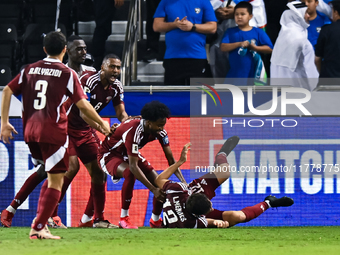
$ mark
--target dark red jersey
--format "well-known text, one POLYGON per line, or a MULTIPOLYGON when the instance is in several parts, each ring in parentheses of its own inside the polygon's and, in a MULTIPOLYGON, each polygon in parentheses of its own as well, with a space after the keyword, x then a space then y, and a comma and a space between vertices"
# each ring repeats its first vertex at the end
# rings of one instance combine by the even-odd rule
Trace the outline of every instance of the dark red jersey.
POLYGON ((37 142, 54 144, 59 145, 64 145, 67 137, 67 117, 63 103, 69 98, 76 104, 80 99, 86 98, 79 81, 77 74, 58 60, 49 58, 46 58, 32 64, 27 65, 8 85, 15 95, 22 94, 24 138, 26 142, 37 142))
POLYGON ((166 193, 166 200, 163 206, 163 223, 165 228, 207 228, 208 224, 205 216, 197 216, 192 214, 186 210, 186 202, 188 198, 192 193, 191 189, 188 185, 178 182, 169 181, 164 184, 163 189, 166 193))
MULTIPOLYGON (((114 106, 116 106, 123 103, 124 93, 123 87, 120 81, 117 78, 114 83, 110 84, 105 90, 100 80, 100 72, 93 72, 85 72, 80 78, 81 83, 83 87, 84 91, 87 95, 89 99, 91 104, 98 113, 106 106, 107 106, 111 100, 114 106)), ((69 114, 69 128, 75 129, 79 129, 83 130, 89 128, 89 125, 80 117, 80 113, 78 108, 73 105, 69 114)))
POLYGON ((149 142, 156 140, 160 140, 159 141, 162 147, 169 146, 169 140, 167 134, 165 130, 156 135, 148 134, 144 132, 144 119, 132 119, 124 122, 117 128, 112 136, 106 137, 101 146, 99 152, 100 156, 105 154, 105 161, 107 162, 111 157, 118 156, 139 156, 139 150, 149 142))

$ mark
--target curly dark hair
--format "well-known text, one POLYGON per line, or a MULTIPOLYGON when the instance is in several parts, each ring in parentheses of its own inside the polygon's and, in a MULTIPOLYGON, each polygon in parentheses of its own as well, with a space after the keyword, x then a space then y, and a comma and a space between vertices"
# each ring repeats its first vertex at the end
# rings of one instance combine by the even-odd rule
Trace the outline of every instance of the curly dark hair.
POLYGON ((142 118, 146 120, 152 121, 156 121, 159 119, 169 118, 170 116, 170 111, 168 107, 164 104, 158 101, 151 101, 153 102, 146 103, 142 109, 141 112, 142 118))
POLYGON ((191 213, 198 216, 207 214, 210 211, 211 207, 211 203, 207 196, 205 194, 201 193, 195 193, 190 196, 189 197, 186 202, 186 210, 191 213))

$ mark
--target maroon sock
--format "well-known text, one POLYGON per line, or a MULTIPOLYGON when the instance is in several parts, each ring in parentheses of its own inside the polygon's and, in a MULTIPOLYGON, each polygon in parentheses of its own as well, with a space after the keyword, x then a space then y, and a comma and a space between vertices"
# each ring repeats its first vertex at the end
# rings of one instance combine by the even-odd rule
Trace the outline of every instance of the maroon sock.
POLYGON ((222 213, 223 215, 223 211, 217 210, 218 209, 213 209, 213 211, 212 211, 205 216, 208 218, 220 220, 223 220, 222 213))
POLYGON ((153 198, 153 208, 152 213, 156 215, 160 215, 162 211, 163 205, 163 203, 159 201, 154 197, 153 198))
POLYGON ((46 178, 41 177, 36 173, 38 172, 34 172, 33 174, 29 176, 29 178, 25 181, 23 185, 19 191, 16 195, 14 199, 11 203, 10 205, 15 209, 17 209, 27 198, 33 191, 39 183, 43 181, 46 178))
POLYGON ((216 155, 215 158, 215 164, 213 165, 220 165, 226 163, 228 163, 226 154, 224 153, 220 153, 216 155))
POLYGON ((90 195, 88 201, 87 206, 86 206, 84 214, 85 214, 89 217, 92 217, 94 214, 94 209, 93 198, 92 193, 90 190, 90 195))
POLYGON ((123 174, 124 180, 121 191, 121 197, 122 209, 127 210, 129 209, 130 205, 133 195, 134 183, 135 185, 136 178, 131 172, 128 167, 127 169, 125 169, 123 174))
POLYGON ((104 220, 104 216, 105 198, 106 195, 105 190, 105 183, 103 184, 97 184, 91 183, 91 192, 93 197, 94 211, 94 220, 98 221, 99 220, 104 220))
POLYGON ((246 216, 246 218, 245 222, 247 222, 253 219, 254 219, 260 215, 269 208, 268 204, 266 202, 262 202, 257 204, 256 205, 244 208, 241 210, 246 216))
POLYGON ((39 200, 38 201, 37 214, 39 213, 41 208, 40 209, 41 200, 44 196, 44 194, 48 187, 48 180, 45 180, 45 181, 42 186, 40 192, 39 200))
POLYGON ((72 180, 65 176, 64 175, 64 179, 63 186, 61 191, 61 195, 58 203, 53 213, 52 212, 52 217, 58 216, 58 209, 59 205, 62 201, 70 184, 72 181, 72 180))
POLYGON ((51 188, 47 188, 45 192, 44 193, 42 198, 39 198, 39 203, 38 207, 40 208, 38 214, 37 212, 37 217, 33 227, 35 230, 40 231, 45 225, 48 219, 51 215, 53 211, 59 200, 61 192, 55 189, 51 188))

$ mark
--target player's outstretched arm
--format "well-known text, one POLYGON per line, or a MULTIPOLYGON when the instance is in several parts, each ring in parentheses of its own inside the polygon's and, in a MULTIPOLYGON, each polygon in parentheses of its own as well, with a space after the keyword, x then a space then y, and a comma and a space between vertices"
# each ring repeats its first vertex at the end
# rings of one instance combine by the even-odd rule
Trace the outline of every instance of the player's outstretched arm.
POLYGON ((213 219, 207 218, 208 226, 206 227, 211 228, 228 228, 229 226, 229 222, 227 221, 213 219))
POLYGON ((135 156, 129 156, 131 155, 128 156, 129 160, 129 166, 130 170, 138 180, 144 184, 154 195, 159 201, 164 202, 165 198, 165 193, 159 188, 155 187, 145 175, 139 167, 138 164, 139 158, 135 156))
POLYGON ((184 146, 182 150, 180 159, 174 164, 165 170, 159 175, 157 177, 155 180, 155 184, 160 188, 163 188, 163 185, 167 182, 169 177, 184 163, 186 162, 187 158, 187 154, 190 149, 191 144, 190 142, 185 145, 184 146))
POLYGON ((105 135, 109 135, 110 133, 110 127, 109 123, 108 123, 102 119, 94 109, 90 103, 85 99, 80 99, 76 104, 76 105, 83 114, 87 116, 86 117, 99 124, 100 127, 105 135))
POLYGON ((13 139, 12 131, 16 134, 18 134, 18 133, 15 129, 9 122, 9 113, 11 98, 13 91, 9 88, 11 87, 6 86, 3 91, 2 95, 1 108, 1 128, 0 139, 5 143, 10 143, 10 139, 13 139))
MULTIPOLYGON (((167 159, 169 166, 170 166, 176 163, 175 159, 174 159, 172 151, 170 147, 171 146, 165 146, 167 147, 163 147, 163 151, 167 159)), ((179 167, 174 173, 179 180, 183 183, 187 184, 183 175, 179 167)))

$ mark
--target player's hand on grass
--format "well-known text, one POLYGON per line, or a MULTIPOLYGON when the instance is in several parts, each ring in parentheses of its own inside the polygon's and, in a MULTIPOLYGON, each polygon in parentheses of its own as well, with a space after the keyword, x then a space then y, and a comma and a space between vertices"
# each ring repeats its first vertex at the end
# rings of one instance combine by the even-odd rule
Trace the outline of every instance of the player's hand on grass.
POLYGON ((187 161, 187 154, 190 149, 191 144, 190 142, 185 145, 184 146, 182 150, 181 155, 179 161, 179 163, 183 164, 184 163, 187 161))
POLYGON ((154 188, 156 189, 153 191, 152 191, 157 200, 158 200, 163 203, 165 202, 165 193, 162 189, 158 188, 154 188))
POLYGON ((12 139, 14 138, 12 134, 12 131, 14 134, 18 134, 18 133, 13 126, 9 123, 4 123, 6 124, 2 124, 1 127, 0 139, 6 144, 6 143, 10 144, 10 139, 12 139))
POLYGON ((214 220, 213 224, 218 228, 227 228, 229 227, 229 223, 228 221, 218 220, 214 220))

